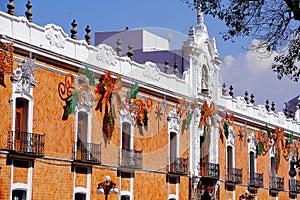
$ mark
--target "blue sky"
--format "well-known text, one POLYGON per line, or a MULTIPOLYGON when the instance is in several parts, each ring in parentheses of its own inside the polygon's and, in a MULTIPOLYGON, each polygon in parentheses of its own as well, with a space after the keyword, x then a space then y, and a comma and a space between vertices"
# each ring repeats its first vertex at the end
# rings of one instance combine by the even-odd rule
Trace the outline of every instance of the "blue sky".
MULTIPOLYGON (((84 39, 85 28, 88 24, 92 28, 91 36, 94 37, 94 32, 101 31, 124 30, 126 26, 132 29, 147 27, 154 27, 168 29, 177 33, 185 35, 188 33, 189 27, 196 25, 196 11, 191 9, 184 3, 179 0, 154 0, 150 1, 132 0, 92 0, 88 1, 80 0, 53 0, 49 1, 43 0, 31 0, 34 23, 44 27, 47 24, 52 23, 62 27, 65 32, 70 36, 71 23, 74 18, 77 21, 78 39, 84 39)), ((255 97, 257 104, 263 104, 267 98, 271 102, 275 100, 277 111, 281 111, 283 107, 283 103, 300 94, 300 84, 287 79, 279 81, 276 77, 276 74, 271 71, 269 65, 273 59, 261 59, 255 53, 244 50, 252 40, 252 38, 237 38, 235 43, 228 41, 223 41, 220 32, 225 30, 224 24, 208 16, 204 16, 205 23, 207 27, 210 37, 215 37, 219 54, 223 62, 221 69, 222 76, 221 81, 228 85, 232 84, 234 88, 235 96, 242 96, 247 89, 249 94, 253 93, 255 97)), ((25 16, 26 6, 27 0, 14 0, 16 16, 25 16)), ((0 4, 1 11, 7 12, 6 6, 9 1, 2 0, 0 4)))

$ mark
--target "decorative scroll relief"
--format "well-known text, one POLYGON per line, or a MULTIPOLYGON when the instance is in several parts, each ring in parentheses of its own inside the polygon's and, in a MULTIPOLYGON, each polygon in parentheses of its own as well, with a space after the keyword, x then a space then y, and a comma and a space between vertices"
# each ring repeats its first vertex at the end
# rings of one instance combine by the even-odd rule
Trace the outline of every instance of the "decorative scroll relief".
POLYGON ((179 132, 180 117, 177 112, 176 109, 177 108, 173 108, 170 112, 167 119, 169 123, 169 130, 172 130, 176 132, 179 132))
POLYGON ((78 111, 83 111, 90 112, 92 108, 95 104, 95 97, 94 93, 89 85, 89 80, 88 78, 78 77, 76 83, 75 88, 78 92, 78 105, 77 107, 78 111))
POLYGON ((267 112, 266 108, 262 105, 258 105, 257 108, 258 106, 258 110, 257 114, 258 116, 263 118, 267 118, 267 112))
POLYGON ((117 56, 116 52, 111 48, 113 47, 103 44, 101 44, 97 46, 97 52, 95 57, 97 61, 106 65, 111 65, 116 66, 117 64, 117 56))
POLYGON ((286 117, 283 112, 278 112, 278 115, 277 122, 283 125, 285 124, 286 117))
POLYGON ((234 146, 234 140, 236 136, 236 134, 235 134, 233 129, 232 126, 229 126, 229 133, 227 141, 227 145, 231 145, 234 146))
POLYGON ((145 65, 146 67, 143 73, 144 77, 148 77, 148 79, 154 81, 158 81, 160 80, 159 73, 160 71, 156 64, 151 62, 146 62, 145 65))
POLYGON ((21 63, 15 71, 14 69, 13 82, 16 87, 15 92, 21 93, 22 95, 25 94, 30 95, 31 91, 31 88, 35 87, 35 86, 37 83, 38 82, 34 80, 34 71, 37 67, 37 65, 35 63, 35 59, 27 58, 29 59, 25 60, 22 64, 21 63))
POLYGON ((252 130, 248 137, 248 145, 249 151, 253 151, 256 152, 256 142, 257 144, 256 138, 254 134, 254 130, 253 132, 252 130))
POLYGON ((46 37, 49 41, 50 45, 54 46, 58 48, 64 48, 65 43, 66 39, 68 36, 63 32, 62 28, 53 24, 48 24, 50 25, 46 25, 45 30, 46 37))
POLYGON ((130 103, 126 103, 127 100, 126 95, 122 100, 122 107, 121 105, 119 109, 118 109, 120 116, 121 120, 124 121, 132 123, 134 123, 134 120, 137 114, 137 110, 135 109, 131 109, 132 107, 130 103))
POLYGON ((246 102, 243 97, 238 96, 240 97, 236 97, 237 102, 236 103, 236 109, 243 111, 246 111, 247 106, 246 108, 246 102))
POLYGON ((135 114, 131 112, 129 112, 129 109, 119 109, 119 112, 121 120, 122 120, 121 123, 122 125, 122 122, 130 122, 132 124, 134 120, 135 116, 135 114))

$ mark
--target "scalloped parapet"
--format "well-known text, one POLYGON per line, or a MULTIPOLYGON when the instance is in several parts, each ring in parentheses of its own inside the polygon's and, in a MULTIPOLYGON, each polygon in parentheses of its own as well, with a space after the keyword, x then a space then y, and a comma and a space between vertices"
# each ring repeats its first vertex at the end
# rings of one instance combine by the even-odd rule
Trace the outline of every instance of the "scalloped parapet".
POLYGON ((65 33, 61 27, 53 24, 49 24, 44 27, 42 27, 30 22, 24 17, 12 16, 6 13, 0 11, 0 26, 1 42, 13 41, 15 46, 37 54, 46 57, 75 66, 84 68, 84 65, 88 65, 92 70, 100 72, 105 70, 109 70, 122 75, 133 81, 139 81, 149 88, 150 84, 152 89, 157 89, 166 91, 167 93, 181 96, 190 96, 190 87, 188 83, 172 74, 166 74, 160 71, 155 63, 147 62, 144 64, 140 64, 130 60, 128 57, 119 57, 112 47, 102 44, 95 46, 90 45, 84 40, 74 40, 65 33))
POLYGON ((276 113, 272 111, 267 111, 267 110, 264 105, 254 105, 245 101, 244 97, 239 96, 235 98, 233 98, 230 96, 223 96, 222 94, 221 99, 222 99, 219 103, 220 106, 226 108, 227 111, 232 112, 233 112, 235 116, 238 116, 242 118, 246 118, 249 120, 262 125, 268 124, 281 127, 287 130, 294 132, 300 132, 300 129, 299 122, 296 121, 286 117, 283 112, 280 112, 276 113))

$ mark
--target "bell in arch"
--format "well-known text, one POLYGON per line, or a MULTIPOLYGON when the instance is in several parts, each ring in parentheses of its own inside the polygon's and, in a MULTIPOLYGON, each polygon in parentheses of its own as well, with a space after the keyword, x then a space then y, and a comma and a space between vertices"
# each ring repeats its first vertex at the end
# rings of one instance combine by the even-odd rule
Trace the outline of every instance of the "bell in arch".
POLYGON ((209 90, 208 89, 207 84, 205 80, 206 79, 202 79, 201 86, 201 92, 207 94, 208 94, 209 90))

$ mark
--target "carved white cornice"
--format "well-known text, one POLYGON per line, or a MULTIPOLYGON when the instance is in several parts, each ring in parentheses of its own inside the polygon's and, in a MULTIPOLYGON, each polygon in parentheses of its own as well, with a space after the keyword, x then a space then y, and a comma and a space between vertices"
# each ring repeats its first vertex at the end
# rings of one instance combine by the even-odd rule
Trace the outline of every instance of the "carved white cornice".
POLYGON ((45 37, 48 39, 51 46, 54 46, 58 48, 64 48, 65 46, 66 39, 68 38, 68 35, 64 33, 64 32, 61 27, 57 26, 53 24, 49 24, 45 26, 45 37))
POLYGON ((159 81, 160 79, 159 74, 160 70, 155 63, 150 62, 146 62, 145 65, 146 68, 145 69, 143 73, 143 76, 147 78, 152 81, 159 81))

